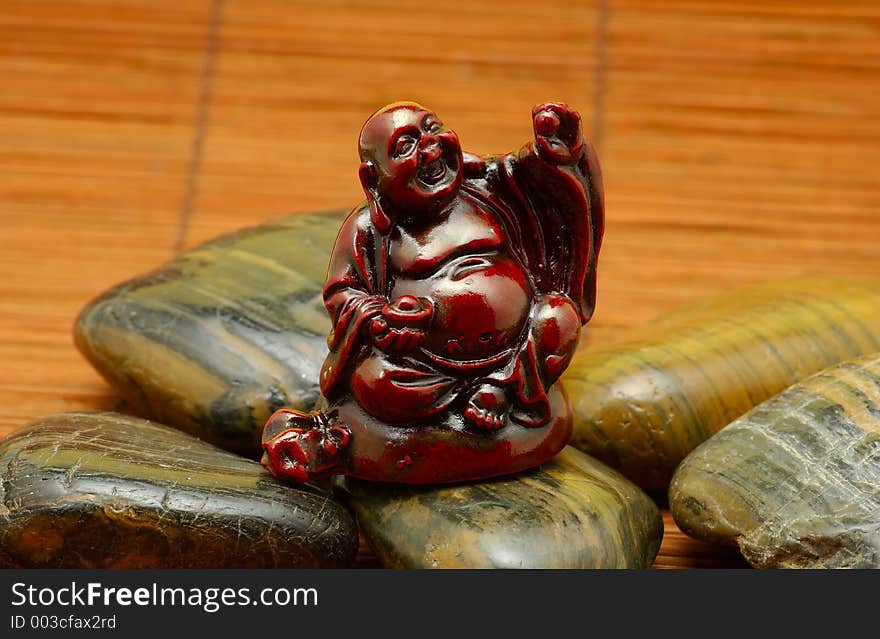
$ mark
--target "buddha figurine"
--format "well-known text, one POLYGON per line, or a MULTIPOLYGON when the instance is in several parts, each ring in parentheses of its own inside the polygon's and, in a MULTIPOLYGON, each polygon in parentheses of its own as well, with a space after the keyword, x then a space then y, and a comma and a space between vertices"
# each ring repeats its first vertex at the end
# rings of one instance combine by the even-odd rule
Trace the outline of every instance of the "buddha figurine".
POLYGON ((563 103, 545 103, 532 109, 534 139, 518 152, 498 157, 479 157, 463 152, 457 136, 431 111, 413 102, 399 102, 381 109, 368 119, 359 135, 360 179, 367 199, 344 220, 332 252, 323 297, 333 325, 320 380, 321 398, 311 414, 283 408, 271 417, 263 430, 264 465, 279 478, 300 482, 337 474, 382 481, 423 484, 478 479, 515 472, 543 463, 564 448, 571 431, 570 407, 557 381, 573 356, 582 326, 592 317, 596 297, 596 266, 604 225, 601 174, 594 150, 583 137, 578 113, 563 103))

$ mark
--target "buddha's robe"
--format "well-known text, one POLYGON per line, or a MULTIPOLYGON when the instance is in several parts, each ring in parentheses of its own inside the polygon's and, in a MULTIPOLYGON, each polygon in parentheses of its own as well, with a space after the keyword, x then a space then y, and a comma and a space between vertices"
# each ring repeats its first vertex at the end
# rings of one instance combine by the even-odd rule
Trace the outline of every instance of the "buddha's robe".
POLYGON ((468 397, 478 385, 488 382, 510 390, 513 420, 527 426, 540 426, 550 419, 546 391, 564 370, 576 346, 580 325, 589 319, 595 306, 596 264, 603 224, 601 177, 592 147, 587 143, 576 163, 558 166, 545 161, 530 143, 519 152, 470 165, 456 199, 416 241, 404 228, 393 225, 384 234, 378 230, 368 206, 357 207, 343 223, 332 253, 323 297, 334 327, 327 341, 330 349, 321 373, 321 390, 330 407, 350 392, 367 412, 387 422, 405 424, 448 410, 468 397), (386 354, 370 341, 369 320, 380 315, 383 305, 403 295, 429 298, 433 304, 433 318, 420 347, 406 354, 386 354))

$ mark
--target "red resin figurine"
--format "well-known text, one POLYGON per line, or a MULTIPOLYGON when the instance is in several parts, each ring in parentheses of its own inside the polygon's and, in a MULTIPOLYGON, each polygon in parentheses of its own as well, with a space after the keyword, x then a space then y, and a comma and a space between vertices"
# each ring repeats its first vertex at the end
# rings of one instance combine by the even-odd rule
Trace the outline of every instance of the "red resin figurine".
POLYGON ((579 114, 563 103, 546 103, 533 108, 534 141, 508 156, 482 158, 462 152, 458 137, 433 112, 415 103, 396 103, 379 110, 365 123, 360 136, 360 179, 368 199, 344 221, 333 250, 323 297, 333 325, 320 382, 322 394, 316 410, 308 414, 289 409, 277 410, 263 429, 264 465, 279 478, 301 482, 338 473, 371 480, 423 484, 484 478, 519 471, 547 461, 564 447, 572 430, 569 403, 556 382, 575 352, 581 326, 592 317, 596 295, 596 264, 604 223, 601 176, 594 149, 582 136, 579 114))

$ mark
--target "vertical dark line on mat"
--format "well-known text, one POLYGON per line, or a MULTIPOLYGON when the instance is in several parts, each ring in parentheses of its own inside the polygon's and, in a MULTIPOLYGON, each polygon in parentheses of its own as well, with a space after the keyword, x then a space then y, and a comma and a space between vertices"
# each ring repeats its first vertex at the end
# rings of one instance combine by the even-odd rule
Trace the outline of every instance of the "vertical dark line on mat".
POLYGON ((191 147, 177 236, 174 247, 175 255, 180 252, 185 242, 198 188, 198 178, 202 160, 204 137, 211 97, 214 75, 218 33, 221 21, 224 0, 213 0, 205 47, 204 56, 199 82, 199 93, 196 110, 191 147))
POLYGON ((604 136, 604 117, 607 63, 607 49, 608 23, 610 11, 610 0, 598 0, 597 11, 596 36, 594 53, 596 66, 594 80, 594 96, 592 130, 588 134, 593 144, 597 149, 601 150, 604 136))

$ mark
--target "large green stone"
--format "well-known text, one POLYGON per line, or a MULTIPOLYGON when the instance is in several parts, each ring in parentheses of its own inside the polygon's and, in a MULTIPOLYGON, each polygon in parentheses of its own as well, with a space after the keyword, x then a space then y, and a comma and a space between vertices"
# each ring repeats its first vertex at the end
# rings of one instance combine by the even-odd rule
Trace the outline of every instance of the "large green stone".
POLYGON ((400 486, 347 479, 339 483, 357 514, 362 533, 385 565, 396 568, 643 568, 651 564, 659 548, 664 526, 654 501, 618 473, 568 446, 553 461, 519 475, 473 483, 427 487, 400 486))
POLYGON ((635 330, 625 341, 579 351, 563 377, 574 415, 572 445, 606 462, 652 494, 664 493, 676 467, 690 451, 745 412, 794 383, 835 363, 880 350, 880 279, 842 278, 810 278, 773 282, 728 293, 683 308, 635 330))
POLYGON ((274 410, 283 406, 310 409, 318 396, 318 373, 327 351, 326 337, 331 327, 320 297, 331 248, 345 213, 340 211, 322 214, 290 216, 274 223, 239 231, 196 248, 152 272, 115 287, 87 306, 80 314, 74 330, 77 347, 126 399, 132 412, 177 427, 224 448, 254 458, 259 458, 261 428, 274 410))
POLYGON ((48 416, 18 430, 0 442, 0 567, 92 568, 279 567, 297 568, 344 567, 354 560, 358 544, 357 524, 345 508, 323 492, 308 487, 294 488, 275 481, 258 464, 226 452, 170 428, 136 418, 110 413, 72 413, 48 416))
POLYGON ((745 558, 755 567, 852 568, 880 568, 880 355, 875 354, 834 366, 790 388, 747 413, 692 452, 676 471, 668 494, 673 515, 681 530, 692 536, 719 543, 738 544, 745 558))

